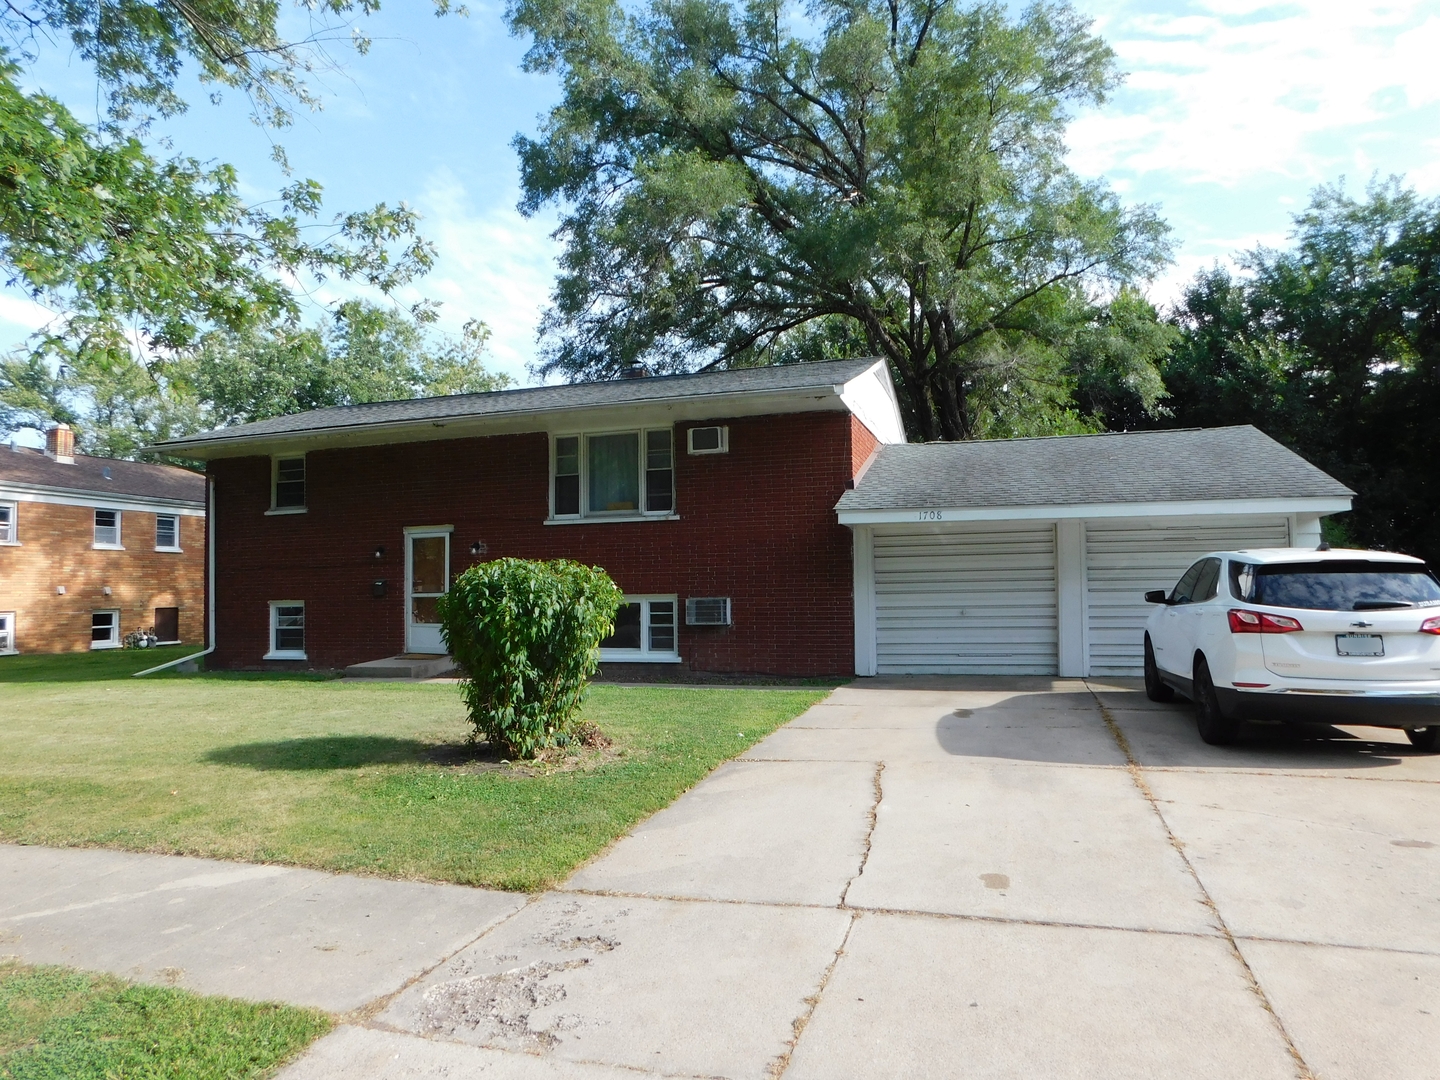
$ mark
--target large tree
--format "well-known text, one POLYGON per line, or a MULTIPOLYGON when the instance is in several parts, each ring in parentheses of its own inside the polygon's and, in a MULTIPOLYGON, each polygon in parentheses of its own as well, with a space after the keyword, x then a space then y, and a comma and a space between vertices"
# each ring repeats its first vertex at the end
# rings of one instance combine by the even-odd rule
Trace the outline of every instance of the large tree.
POLYGON ((285 40, 277 26, 283 10, 277 0, 13 0, 0 8, 0 32, 10 43, 0 47, 0 263, 9 279, 60 314, 34 344, 34 355, 75 368, 124 368, 134 355, 160 366, 216 328, 236 332, 297 316, 296 282, 334 276, 390 290, 428 269, 434 252, 416 233, 417 217, 404 205, 324 216, 319 184, 297 179, 264 207, 242 199, 233 168, 157 153, 149 125, 186 108, 176 83, 187 67, 216 93, 230 87, 248 97, 258 121, 283 127, 293 106, 314 104, 304 75, 329 59, 324 48, 351 15, 374 11, 377 0, 323 0, 299 5, 310 12, 311 30, 302 41, 285 40), (92 66, 106 97, 97 123, 82 122, 59 99, 25 87, 21 62, 64 44, 92 66))
POLYGON ((1362 198, 1337 185, 1321 188, 1295 223, 1292 246, 1284 250, 1257 249, 1240 257, 1237 273, 1216 267, 1196 276, 1175 313, 1183 337, 1163 368, 1173 424, 1255 423, 1356 489, 1355 509, 1335 539, 1407 551, 1440 562, 1440 469, 1437 465, 1436 417, 1440 415, 1440 199, 1424 200, 1397 179, 1372 184, 1362 198))
POLYGON ((743 6, 723 0, 513 0, 512 27, 533 37, 528 66, 560 73, 565 91, 534 139, 519 136, 525 211, 561 204, 562 272, 544 323, 544 372, 603 378, 639 361, 661 370, 687 370, 703 364, 738 366, 868 352, 890 360, 914 435, 950 439, 1023 429, 1034 402, 1062 428, 1082 422, 1070 391, 1107 373, 1153 408, 1159 391, 1152 364, 1166 342, 1151 313, 1138 338, 1108 347, 1128 318, 1110 319, 1107 302, 1167 258, 1165 228, 1149 207, 1126 208, 1103 183, 1080 180, 1065 164, 1064 132, 1074 110, 1099 104, 1119 79, 1111 52, 1065 4, 1040 2, 1013 19, 999 3, 968 6, 948 0, 755 0, 743 6))

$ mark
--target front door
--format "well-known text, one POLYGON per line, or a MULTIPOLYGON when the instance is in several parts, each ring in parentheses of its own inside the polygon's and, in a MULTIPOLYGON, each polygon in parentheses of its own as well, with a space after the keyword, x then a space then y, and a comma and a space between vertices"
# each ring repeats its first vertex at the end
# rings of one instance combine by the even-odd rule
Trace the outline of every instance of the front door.
POLYGON ((443 655, 445 650, 437 607, 438 599, 448 588, 450 534, 446 531, 416 531, 407 532, 406 563, 406 652, 443 655))

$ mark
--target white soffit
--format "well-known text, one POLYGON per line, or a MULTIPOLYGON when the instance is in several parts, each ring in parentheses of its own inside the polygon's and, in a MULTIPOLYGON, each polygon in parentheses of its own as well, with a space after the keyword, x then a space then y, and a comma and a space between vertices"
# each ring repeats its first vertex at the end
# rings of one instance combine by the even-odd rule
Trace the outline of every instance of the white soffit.
POLYGON ((1183 501, 1159 503, 1106 503, 1021 507, 1010 506, 932 509, 838 510, 839 523, 847 525, 904 524, 931 525, 958 522, 1167 517, 1245 514, 1309 514, 1326 515, 1351 510, 1351 500, 1347 497, 1322 498, 1183 501))

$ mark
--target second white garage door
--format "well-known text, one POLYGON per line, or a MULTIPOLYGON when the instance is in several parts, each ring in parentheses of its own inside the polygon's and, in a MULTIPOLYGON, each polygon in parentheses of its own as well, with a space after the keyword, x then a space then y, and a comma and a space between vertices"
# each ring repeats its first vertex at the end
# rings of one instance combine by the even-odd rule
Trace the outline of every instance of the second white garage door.
POLYGON ((873 537, 877 667, 880 674, 1053 674, 1058 667, 1055 532, 1053 524, 1029 527, 947 529, 877 528, 873 537))
POLYGON ((1152 608, 1142 600, 1145 590, 1170 589, 1193 562, 1211 551, 1266 547, 1283 547, 1289 544, 1288 518, 1232 515, 1164 522, 1130 519, 1088 522, 1085 528, 1087 636, 1089 674, 1134 676, 1142 672, 1144 623, 1152 608))

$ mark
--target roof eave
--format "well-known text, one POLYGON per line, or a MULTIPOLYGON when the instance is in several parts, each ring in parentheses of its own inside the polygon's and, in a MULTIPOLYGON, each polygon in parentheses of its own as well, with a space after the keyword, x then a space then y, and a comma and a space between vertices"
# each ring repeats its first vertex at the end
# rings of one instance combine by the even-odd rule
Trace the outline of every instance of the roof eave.
POLYGON ((1179 517, 1223 514, 1317 514, 1322 516, 1351 510, 1351 495, 1333 495, 1255 499, 1179 500, 1140 502, 1105 502, 1024 506, 938 507, 911 506, 879 509, 852 509, 844 507, 844 497, 836 508, 839 522, 845 525, 912 524, 1026 520, 1058 520, 1145 517, 1179 517))
POLYGON ((119 499, 148 502, 160 506, 191 507, 204 507, 206 502, 204 495, 194 499, 156 495, 111 489, 62 487, 57 485, 15 481, 0 477, 0 489, 11 492, 40 495, 53 495, 84 499, 119 499))

